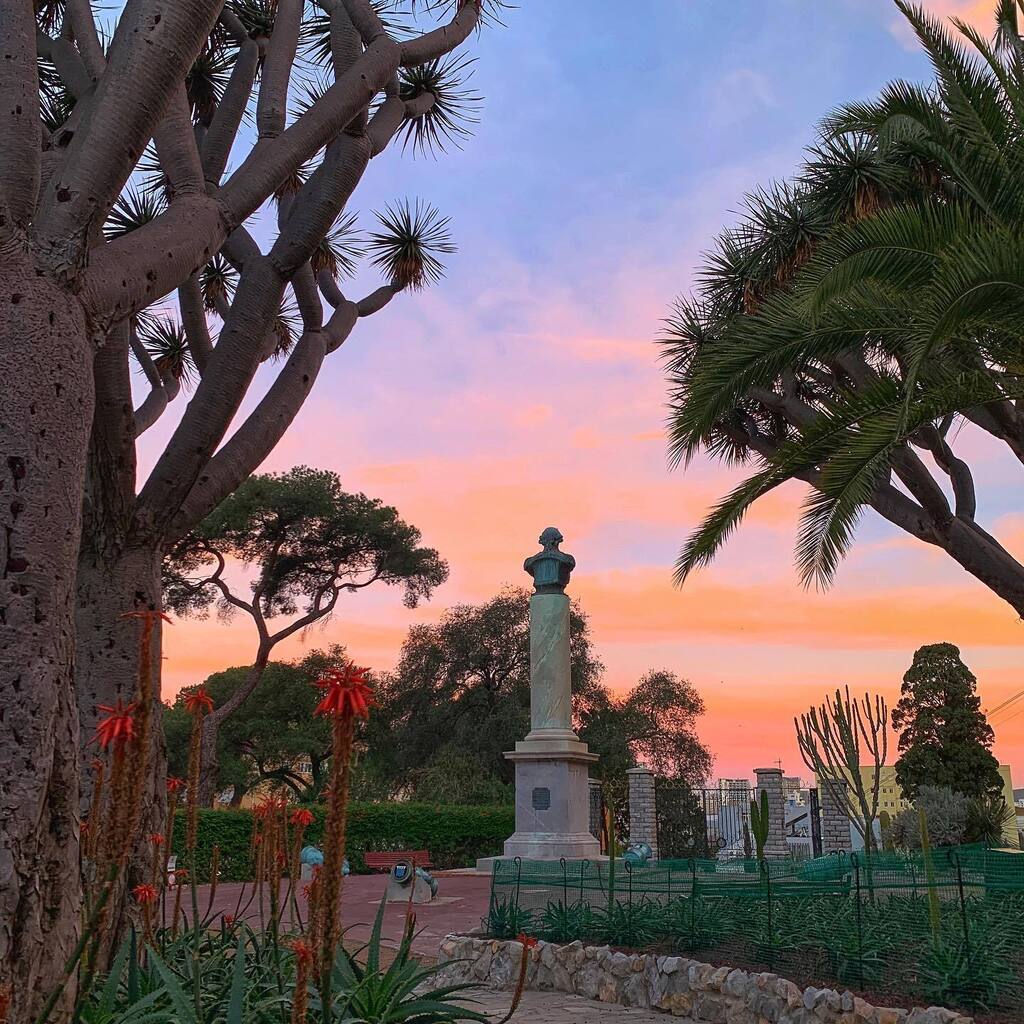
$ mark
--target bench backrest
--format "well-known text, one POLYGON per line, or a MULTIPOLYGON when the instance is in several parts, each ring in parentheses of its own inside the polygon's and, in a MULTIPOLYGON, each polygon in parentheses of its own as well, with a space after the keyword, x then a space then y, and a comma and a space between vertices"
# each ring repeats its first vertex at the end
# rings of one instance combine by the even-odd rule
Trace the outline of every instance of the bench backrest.
POLYGON ((363 856, 366 866, 374 870, 390 870, 400 861, 408 860, 414 862, 416 867, 426 868, 430 866, 430 856, 427 850, 410 851, 365 852, 363 856))

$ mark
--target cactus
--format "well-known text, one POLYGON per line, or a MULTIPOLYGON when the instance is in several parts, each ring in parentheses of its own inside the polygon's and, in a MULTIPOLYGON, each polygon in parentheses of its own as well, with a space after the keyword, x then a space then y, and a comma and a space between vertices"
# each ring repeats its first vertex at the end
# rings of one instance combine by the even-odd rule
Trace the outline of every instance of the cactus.
POLYGON ((751 828, 756 846, 756 858, 759 862, 764 859, 764 852, 769 832, 769 811, 767 791, 762 789, 760 793, 760 807, 757 800, 750 800, 750 818, 751 828))

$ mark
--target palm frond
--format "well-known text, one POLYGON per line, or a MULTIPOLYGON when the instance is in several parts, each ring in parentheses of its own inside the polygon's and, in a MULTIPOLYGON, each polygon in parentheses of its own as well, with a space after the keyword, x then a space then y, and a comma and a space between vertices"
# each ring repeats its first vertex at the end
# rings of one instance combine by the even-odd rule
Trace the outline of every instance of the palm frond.
POLYGON ((357 215, 349 212, 337 221, 334 227, 321 241, 311 256, 311 266, 315 275, 325 270, 334 279, 353 276, 358 268, 358 263, 365 253, 365 248, 356 228, 357 215))
POLYGON ((445 268, 438 256, 457 252, 449 231, 449 218, 441 216, 436 208, 419 200, 412 204, 406 200, 386 207, 384 211, 375 213, 382 229, 369 235, 366 248, 371 257, 371 264, 380 269, 400 289, 420 290, 441 279, 445 268))
POLYGON ((204 266, 200 273, 200 286, 203 297, 204 307, 211 312, 217 312, 219 307, 231 303, 238 280, 238 272, 222 253, 217 253, 211 261, 204 266))
POLYGON ((474 59, 455 54, 434 61, 400 70, 400 95, 403 100, 413 100, 430 95, 433 100, 426 112, 407 119, 404 128, 403 150, 410 146, 414 154, 437 154, 443 152, 448 144, 461 148, 461 141, 471 134, 471 126, 479 121, 478 112, 482 102, 482 95, 463 87, 471 76, 474 59))
POLYGON ((195 123, 208 126, 228 84, 235 57, 234 51, 226 46, 219 48, 208 44, 204 47, 186 75, 186 92, 195 123))
POLYGON ((167 205, 161 195, 151 192, 129 188, 119 196, 110 213, 104 226, 104 235, 109 240, 124 236, 151 221, 165 211, 167 205))
POLYGON ((289 354, 302 332, 302 322, 298 308, 295 303, 289 300, 283 301, 271 326, 271 335, 274 340, 274 348, 270 356, 274 359, 279 359, 289 354))
POLYGON ((162 377, 167 378, 172 377, 183 385, 190 386, 199 378, 188 344, 184 327, 166 316, 157 314, 143 314, 138 317, 138 337, 162 377))

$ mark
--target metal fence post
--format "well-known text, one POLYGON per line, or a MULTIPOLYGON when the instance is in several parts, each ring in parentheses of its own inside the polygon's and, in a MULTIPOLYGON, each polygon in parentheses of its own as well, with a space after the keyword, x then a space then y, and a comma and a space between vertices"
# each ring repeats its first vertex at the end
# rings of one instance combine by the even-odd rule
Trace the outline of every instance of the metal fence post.
POLYGON ((590 864, 589 859, 585 859, 580 862, 580 893, 579 902, 582 906, 584 899, 584 882, 585 874, 590 864))
POLYGON ((563 878, 563 907, 568 910, 568 890, 567 867, 567 863, 565 858, 561 857, 559 861, 563 878))
POLYGON ((770 869, 767 861, 762 859, 759 863, 761 877, 764 884, 766 893, 768 965, 769 971, 773 971, 775 962, 775 950, 773 920, 773 910, 770 869))
POLYGON ((520 857, 516 856, 513 860, 516 870, 516 879, 514 901, 514 921, 518 924, 520 908, 519 903, 521 878, 522 862, 520 857))

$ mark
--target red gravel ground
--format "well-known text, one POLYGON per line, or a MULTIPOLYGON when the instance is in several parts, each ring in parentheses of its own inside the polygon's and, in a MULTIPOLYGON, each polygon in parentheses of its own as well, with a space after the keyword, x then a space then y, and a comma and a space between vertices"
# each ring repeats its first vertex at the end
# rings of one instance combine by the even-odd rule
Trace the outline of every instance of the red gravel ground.
MULTIPOLYGON (((413 906, 417 919, 417 934, 412 948, 421 956, 436 957, 441 938, 451 932, 466 933, 480 928, 482 918, 486 916, 490 890, 490 875, 437 873, 439 893, 432 903, 413 906)), ((342 900, 342 925, 352 941, 359 942, 367 939, 387 883, 387 875, 352 875, 345 879, 342 900)), ((218 885, 213 909, 215 923, 222 914, 237 915, 241 896, 243 908, 253 892, 252 887, 237 883, 222 883, 218 885)), ((383 936, 388 944, 396 945, 401 937, 406 911, 406 904, 390 903, 385 913, 383 936)), ((254 898, 241 916, 251 924, 258 925, 260 919, 259 904, 254 898)), ((199 886, 199 912, 205 912, 209 901, 209 886, 199 886)), ((307 915, 306 902, 299 893, 299 912, 305 922, 307 915)), ((282 923, 288 928, 291 911, 285 910, 282 923)), ((282 899, 288 887, 282 885, 282 899)))

